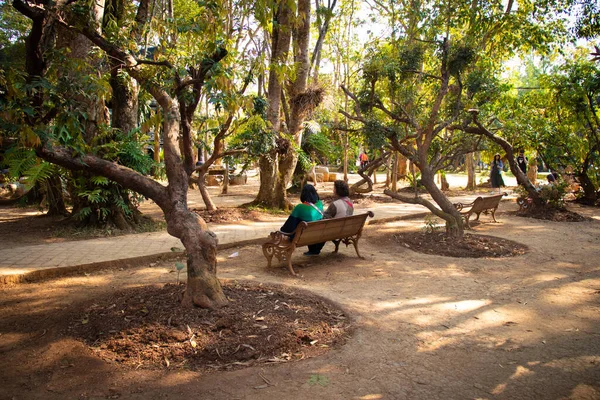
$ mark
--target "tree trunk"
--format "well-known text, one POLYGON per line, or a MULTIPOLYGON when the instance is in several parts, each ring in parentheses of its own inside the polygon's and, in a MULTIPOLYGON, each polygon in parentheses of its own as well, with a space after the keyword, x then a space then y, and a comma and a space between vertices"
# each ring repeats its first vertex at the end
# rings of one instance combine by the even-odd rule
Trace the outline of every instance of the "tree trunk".
POLYGON ((465 162, 467 173, 468 179, 467 183, 466 190, 475 190, 476 186, 475 177, 475 171, 474 154, 472 153, 467 153, 465 156, 465 162))
POLYGON ((582 200, 583 203, 589 205, 595 205, 597 199, 597 192, 595 187, 593 183, 586 172, 582 172, 577 175, 582 188, 584 192, 584 196, 582 200))
POLYGON ((207 211, 213 211, 217 210, 217 206, 213 202, 205 182, 206 175, 206 171, 200 169, 199 174, 198 183, 198 187, 207 211))
MULTIPOLYGON (((294 79, 287 85, 289 94, 290 112, 288 124, 288 133, 293 139, 295 146, 300 147, 302 140, 302 126, 312 103, 306 100, 307 88, 310 66, 309 48, 310 30, 310 14, 311 4, 310 0, 298 0, 297 13, 297 25, 293 31, 293 42, 294 60, 296 75, 294 79)), ((291 205, 287 200, 286 190, 291 181, 299 157, 293 146, 289 146, 285 154, 280 155, 278 180, 275 190, 275 199, 279 208, 286 209, 291 205)))
MULTIPOLYGON (((289 2, 285 1, 281 1, 278 5, 274 19, 273 30, 271 44, 271 56, 269 72, 269 81, 267 91, 268 104, 267 115, 267 119, 271 126, 272 132, 277 136, 280 131, 280 113, 282 97, 282 84, 278 73, 280 66, 286 63, 291 42, 291 31, 290 27, 292 14, 289 2)), ((275 149, 268 154, 261 156, 259 161, 260 173, 260 185, 258 193, 254 203, 261 204, 271 207, 277 207, 275 190, 278 177, 277 171, 278 159, 277 149, 275 149)))
POLYGON ((263 156, 259 159, 260 179, 260 184, 259 191, 256 198, 253 203, 256 204, 261 204, 268 207, 277 207, 277 205, 273 190, 276 184, 277 178, 277 165, 276 163, 278 158, 276 152, 272 151, 268 156, 263 156))
POLYGON ((112 89, 112 127, 120 129, 123 133, 128 133, 138 128, 138 95, 139 89, 136 82, 132 79, 127 79, 120 75, 118 70, 118 66, 114 66, 111 70, 111 76, 110 81, 112 89))
POLYGON ((464 229, 461 215, 450 201, 435 183, 434 175, 427 166, 421 168, 421 183, 425 187, 432 198, 442 211, 444 215, 440 215, 446 222, 446 232, 448 236, 459 239, 462 239, 464 234, 464 229))
POLYGON ((442 191, 448 191, 449 189, 449 184, 446 177, 445 173, 443 171, 439 173, 440 179, 440 187, 442 191))
MULTIPOLYGON (((198 306, 204 308, 217 308, 227 304, 227 299, 223 292, 219 281, 216 276, 217 272, 217 263, 216 259, 218 239, 213 232, 208 231, 204 222, 199 216, 187 210, 187 206, 181 203, 171 212, 165 214, 167 222, 167 229, 170 234, 180 239, 187 252, 187 284, 182 301, 183 306, 198 306)), ((187 197, 184 193, 183 197, 187 197)))
POLYGON ((217 239, 215 234, 207 230, 206 223, 197 215, 187 209, 188 173, 178 151, 179 147, 178 143, 181 119, 179 112, 179 106, 175 99, 170 99, 165 97, 157 98, 163 109, 164 121, 164 133, 165 161, 169 183, 168 191, 168 202, 159 205, 164 212, 169 234, 180 239, 188 254, 187 267, 188 284, 184 295, 182 305, 195 305, 205 308, 215 308, 226 304, 227 300, 216 276, 216 253, 217 239))
POLYGON ((408 175, 408 159, 404 156, 402 154, 398 154, 399 159, 398 166, 398 170, 399 178, 402 179, 406 179, 408 175))
MULTIPOLYGON (((298 159, 298 153, 290 146, 287 153, 284 155, 280 156, 279 167, 279 172, 274 195, 276 207, 285 210, 291 209, 291 204, 287 199, 287 186, 291 181, 298 159)), ((316 178, 315 180, 315 186, 317 185, 316 178)))
POLYGON ((67 211, 66 206, 64 200, 62 184, 60 175, 56 173, 46 180, 45 185, 45 191, 46 201, 48 209, 47 215, 52 216, 68 216, 69 212, 67 211))
POLYGON ((533 156, 532 156, 531 160, 529 163, 527 171, 527 176, 533 185, 536 185, 537 181, 538 166, 537 163, 537 155, 533 156))
POLYGON ((228 193, 229 179, 229 165, 226 161, 226 163, 224 163, 225 169, 223 179, 223 185, 221 193, 223 194, 227 194, 228 193))
POLYGON ((392 164, 391 179, 391 190, 395 192, 397 191, 398 171, 398 152, 394 152, 392 164))
POLYGON ((344 144, 343 151, 343 180, 348 183, 348 155, 349 143, 348 134, 346 133, 344 134, 343 143, 344 144))

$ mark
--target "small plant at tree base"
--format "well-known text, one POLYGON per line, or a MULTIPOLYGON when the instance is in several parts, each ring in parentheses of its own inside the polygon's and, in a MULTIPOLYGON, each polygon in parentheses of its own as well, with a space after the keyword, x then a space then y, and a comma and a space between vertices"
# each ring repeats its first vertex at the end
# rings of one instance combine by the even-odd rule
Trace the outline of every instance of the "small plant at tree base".
POLYGON ((177 272, 177 283, 179 286, 180 282, 180 274, 182 270, 183 270, 185 266, 184 264, 180 262, 176 262, 175 264, 177 272))
POLYGON ((439 220, 433 216, 429 215, 425 217, 423 231, 426 233, 432 233, 437 231, 440 227, 440 225, 438 225, 439 220))
POLYGON ((308 383, 312 386, 318 385, 324 387, 328 385, 329 383, 329 378, 323 375, 318 374, 315 374, 311 375, 308 381, 308 383))

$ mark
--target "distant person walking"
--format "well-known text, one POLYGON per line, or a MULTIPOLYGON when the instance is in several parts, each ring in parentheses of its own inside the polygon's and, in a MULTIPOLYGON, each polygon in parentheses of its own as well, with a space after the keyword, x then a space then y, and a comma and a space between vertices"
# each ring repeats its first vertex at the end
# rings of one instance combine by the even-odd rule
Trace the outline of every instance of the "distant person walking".
POLYGON ((494 158, 490 166, 491 169, 490 174, 490 179, 491 185, 493 189, 498 188, 498 194, 502 193, 501 192, 501 187, 505 186, 502 175, 503 168, 503 164, 499 153, 494 155, 494 158))
POLYGON ((361 169, 364 169, 368 164, 369 160, 368 155, 364 152, 362 152, 359 156, 360 163, 361 169))
POLYGON ((528 160, 524 155, 524 151, 525 150, 521 149, 517 158, 516 157, 517 164, 520 170, 525 174, 527 174, 527 170, 528 160))

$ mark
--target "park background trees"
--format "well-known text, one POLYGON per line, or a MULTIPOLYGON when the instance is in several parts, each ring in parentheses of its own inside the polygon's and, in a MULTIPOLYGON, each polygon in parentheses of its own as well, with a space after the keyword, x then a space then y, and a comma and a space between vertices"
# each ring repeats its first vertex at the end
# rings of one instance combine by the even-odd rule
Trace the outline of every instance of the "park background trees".
POLYGON ((478 150, 502 148, 518 181, 535 197, 536 189, 514 165, 514 151, 518 146, 536 151, 549 166, 570 165, 582 183, 587 203, 598 200, 598 64, 583 61, 590 50, 575 53, 575 62, 565 61, 556 51, 576 35, 589 38, 598 33, 593 3, 581 0, 576 26, 569 30, 566 17, 555 2, 522 3, 489 1, 474 3, 431 1, 417 4, 391 1, 366 4, 350 0, 321 2, 300 1, 236 1, 209 3, 187 0, 64 2, 14 0, 1 2, 0 34, 2 69, 0 84, 1 134, 13 148, 8 156, 12 173, 44 182, 53 213, 64 214, 67 208, 62 200, 65 187, 70 189, 72 211, 86 223, 113 221, 118 227, 131 227, 139 217, 135 206, 144 197, 154 200, 165 213, 168 232, 182 240, 188 252, 188 289, 184 302, 210 307, 226 303, 216 278, 216 240, 199 217, 188 210, 186 197, 190 182, 196 180, 208 209, 214 208, 203 179, 209 168, 221 159, 235 155, 259 161, 261 185, 255 203, 278 208, 288 208, 287 191, 300 156, 308 165, 301 149, 341 162, 345 179, 358 150, 367 147, 378 161, 361 173, 369 191, 373 186, 369 174, 399 154, 419 169, 420 180, 434 201, 389 190, 389 196, 423 205, 446 221, 448 233, 460 238, 463 233, 461 217, 434 181, 435 174, 478 150), (507 62, 526 55, 539 64, 549 59, 554 67, 531 78, 528 90, 503 72, 507 62), (199 150, 207 152, 204 165, 196 167, 199 150), (166 186, 157 180, 162 173, 167 180, 166 186), (153 146, 154 160, 145 153, 153 146))

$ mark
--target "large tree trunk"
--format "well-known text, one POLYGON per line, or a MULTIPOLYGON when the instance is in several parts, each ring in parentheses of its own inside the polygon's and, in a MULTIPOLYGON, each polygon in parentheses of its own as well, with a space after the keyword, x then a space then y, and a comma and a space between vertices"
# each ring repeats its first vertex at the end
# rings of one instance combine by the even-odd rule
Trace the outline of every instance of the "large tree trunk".
POLYGON ((467 153, 465 156, 465 164, 467 172, 468 179, 466 189, 469 190, 475 190, 476 185, 475 178, 475 172, 474 153, 467 153))
MULTIPOLYGON (((268 87, 267 94, 268 100, 267 119, 271 126, 272 132, 278 136, 280 129, 280 116, 282 97, 282 84, 278 73, 280 66, 286 63, 291 42, 291 23, 292 11, 288 2, 284 0, 279 3, 274 20, 271 48, 271 56, 268 87)), ((254 202, 273 207, 278 207, 275 191, 276 185, 276 180, 278 179, 277 168, 279 161, 277 150, 273 150, 267 155, 262 155, 259 160, 260 174, 260 189, 254 202)))
POLYGON ((200 217, 193 213, 189 212, 184 204, 180 203, 173 211, 165 214, 167 221, 167 229, 170 234, 179 238, 186 249, 187 255, 187 286, 182 301, 183 306, 199 306, 205 308, 217 308, 227 304, 227 299, 217 278, 217 264, 216 257, 218 240, 215 234, 207 230, 206 224, 200 217))
POLYGON ((286 210, 291 208, 291 204, 287 199, 287 186, 291 181, 298 159, 298 153, 290 146, 287 153, 284 155, 280 156, 279 167, 278 165, 279 171, 278 178, 276 184, 274 195, 275 207, 286 210))
MULTIPOLYGON (((288 86, 290 109, 288 132, 292 137, 296 146, 300 147, 302 139, 302 126, 308 111, 314 104, 312 99, 306 91, 310 67, 309 54, 310 24, 310 0, 298 0, 297 19, 298 26, 293 32, 294 62, 296 66, 296 77, 288 86)), ((278 181, 275 190, 275 200, 279 208, 287 209, 290 205, 286 193, 287 187, 291 182, 298 158, 298 154, 293 146, 289 146, 286 153, 280 156, 278 181)))
POLYGON ((260 180, 260 184, 259 191, 255 200, 254 203, 264 205, 268 207, 277 207, 277 202, 273 190, 275 188, 277 181, 277 165, 276 161, 278 157, 276 152, 272 151, 268 156, 264 156, 259 158, 260 180))
POLYGON ((119 65, 113 62, 111 70, 111 75, 110 82, 112 90, 112 127, 119 129, 125 133, 131 132, 138 127, 138 96, 139 88, 136 81, 126 75, 121 73, 119 65))
POLYGON ((431 172, 428 166, 425 163, 425 166, 420 168, 421 170, 421 182, 436 203, 441 209, 444 214, 440 216, 446 221, 446 231, 447 235, 461 240, 464 234, 464 229, 461 215, 450 201, 435 183, 435 174, 431 172))
POLYGON ((205 222, 198 216, 188 210, 187 205, 188 182, 189 176, 179 152, 179 136, 181 120, 180 109, 176 100, 157 96, 165 117, 163 127, 165 151, 165 162, 169 182, 168 193, 169 198, 167 204, 159 204, 165 215, 168 233, 181 240, 188 254, 187 267, 188 282, 182 305, 195 305, 206 308, 215 308, 226 304, 227 300, 216 276, 216 253, 217 239, 215 234, 208 231, 205 222))

